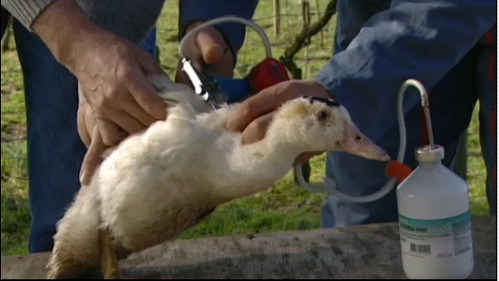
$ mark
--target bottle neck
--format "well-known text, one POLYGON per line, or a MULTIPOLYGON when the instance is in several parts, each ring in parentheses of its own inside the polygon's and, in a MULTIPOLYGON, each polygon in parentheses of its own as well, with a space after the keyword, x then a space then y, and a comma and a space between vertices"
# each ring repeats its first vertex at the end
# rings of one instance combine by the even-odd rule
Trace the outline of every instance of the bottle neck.
POLYGON ((424 169, 432 169, 437 167, 441 165, 441 160, 436 160, 438 161, 423 161, 419 162, 419 167, 423 168, 424 169))

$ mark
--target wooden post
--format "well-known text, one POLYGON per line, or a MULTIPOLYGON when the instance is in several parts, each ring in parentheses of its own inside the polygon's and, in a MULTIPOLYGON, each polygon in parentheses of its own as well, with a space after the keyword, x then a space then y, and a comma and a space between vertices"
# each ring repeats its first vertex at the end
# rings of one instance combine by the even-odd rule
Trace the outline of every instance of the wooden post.
MULTIPOLYGON (((307 32, 304 44, 308 46, 310 43, 310 36, 309 32, 310 24, 310 8, 308 0, 302 0, 302 6, 303 26, 303 30, 307 32)), ((303 163, 302 166, 303 177, 306 182, 309 182, 310 177, 311 173, 311 167, 309 161, 303 163)), ((303 79, 303 73, 300 68, 296 68, 294 72, 292 72, 292 79, 303 79)), ((298 178, 295 171, 293 171, 294 180, 295 184, 299 184, 298 178)), ((306 74, 307 69, 305 69, 306 74)))
POLYGON ((309 31, 311 18, 310 20, 310 5, 308 0, 302 0, 302 8, 303 26, 303 30, 307 31, 306 37, 304 42, 307 47, 310 43, 310 36, 309 31))
POLYGON ((279 36, 280 30, 280 0, 275 0, 273 1, 274 11, 274 34, 277 38, 279 36))
MULTIPOLYGON (((311 25, 309 17, 307 16, 308 20, 308 24, 304 26, 301 32, 296 36, 293 44, 285 49, 284 53, 279 59, 286 67, 291 74, 293 79, 302 79, 302 70, 298 67, 294 61, 294 56, 305 46, 310 43, 310 38, 320 32, 321 29, 325 26, 336 11, 336 6, 337 0, 330 0, 328 3, 326 8, 319 21, 311 25)), ((309 162, 305 162, 302 166, 303 175, 305 180, 309 182, 311 171, 311 167, 309 162)), ((306 5, 303 5, 302 7, 304 14, 304 18, 306 15, 306 5)), ((295 183, 299 183, 296 175, 293 170, 294 179, 295 183)))
MULTIPOLYGON (((316 0, 316 7, 318 20, 320 20, 322 16, 321 13, 320 4, 320 0, 316 0)), ((323 48, 324 40, 324 36, 322 28, 319 33, 320 33, 320 47, 323 48)))

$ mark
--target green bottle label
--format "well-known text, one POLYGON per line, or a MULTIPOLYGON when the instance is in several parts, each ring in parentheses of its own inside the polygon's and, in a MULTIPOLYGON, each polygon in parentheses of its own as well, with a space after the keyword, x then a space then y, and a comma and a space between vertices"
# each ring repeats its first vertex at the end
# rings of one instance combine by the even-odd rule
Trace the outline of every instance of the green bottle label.
POLYGON ((401 243, 401 249, 403 253, 412 256, 423 258, 434 258, 439 259, 455 257, 471 251, 472 247, 471 218, 471 211, 469 211, 457 216, 443 219, 423 220, 415 219, 399 215, 399 227, 401 243))

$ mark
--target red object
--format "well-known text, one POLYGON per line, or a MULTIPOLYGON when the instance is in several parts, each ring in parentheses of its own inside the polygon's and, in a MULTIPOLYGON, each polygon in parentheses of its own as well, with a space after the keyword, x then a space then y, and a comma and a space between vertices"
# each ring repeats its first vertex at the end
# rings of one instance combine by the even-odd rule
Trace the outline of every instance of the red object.
POLYGON ((265 60, 253 67, 248 76, 248 79, 253 89, 254 93, 257 93, 264 89, 279 83, 291 79, 284 65, 277 60, 273 58, 266 58, 265 60))
POLYGON ((390 160, 388 164, 388 166, 386 170, 386 176, 391 178, 396 176, 397 180, 398 184, 399 184, 407 178, 412 172, 412 170, 406 165, 395 160, 390 160))

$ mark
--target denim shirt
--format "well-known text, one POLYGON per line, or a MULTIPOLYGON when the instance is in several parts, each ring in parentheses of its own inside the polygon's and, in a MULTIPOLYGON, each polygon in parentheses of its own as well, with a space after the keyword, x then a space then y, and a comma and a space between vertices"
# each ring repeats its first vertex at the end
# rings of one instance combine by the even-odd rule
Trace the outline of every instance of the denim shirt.
MULTIPOLYGON (((337 32, 336 47, 341 49, 319 72, 314 79, 325 86, 335 98, 351 112, 352 118, 367 135, 375 140, 398 121, 393 115, 399 87, 406 79, 413 78, 418 80, 429 90, 480 41, 489 44, 495 44, 496 7, 498 2, 491 0, 392 0, 339 0, 337 5, 340 30, 337 32)), ((181 23, 200 18, 209 19, 224 15, 231 14, 250 19, 259 1, 251 0, 228 1, 183 0, 181 12, 181 23)), ((220 28, 236 52, 241 48, 246 33, 243 25, 230 23, 220 28)), ((406 108, 410 108, 419 102, 419 95, 408 92, 405 99, 406 108)))
MULTIPOLYGON (((481 40, 486 43, 486 37, 494 36, 496 20, 496 1, 490 0, 468 1, 444 0, 420 0, 416 1, 402 0, 378 0, 360 1, 338 0, 338 28, 336 42, 337 53, 319 72, 315 79, 326 87, 338 102, 348 108, 354 121, 365 134, 375 141, 385 134, 387 130, 395 125, 397 120, 394 114, 399 87, 406 79, 413 78, 419 80, 428 91, 440 80, 481 40)), ((419 102, 420 98, 414 89, 409 89, 404 98, 404 106, 407 111, 419 102)))

